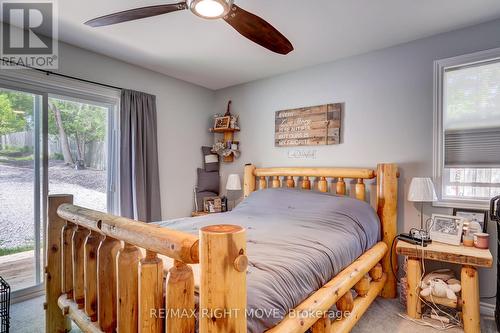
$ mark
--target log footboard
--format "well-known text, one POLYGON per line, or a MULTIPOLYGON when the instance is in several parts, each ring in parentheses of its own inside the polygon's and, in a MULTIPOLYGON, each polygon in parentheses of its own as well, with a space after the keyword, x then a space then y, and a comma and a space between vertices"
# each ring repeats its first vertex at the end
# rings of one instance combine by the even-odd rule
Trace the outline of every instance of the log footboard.
POLYGON ((85 332, 126 332, 157 333, 169 332, 182 333, 195 333, 195 292, 193 271, 189 264, 200 264, 201 275, 200 300, 200 332, 246 332, 246 270, 247 266, 245 230, 239 226, 219 225, 200 229, 200 237, 75 206, 71 195, 49 196, 47 265, 45 269, 46 297, 46 333, 68 332, 71 327, 69 318, 85 332), (160 255, 174 259, 174 265, 166 275, 160 255), (166 291, 163 282, 168 275, 166 291))

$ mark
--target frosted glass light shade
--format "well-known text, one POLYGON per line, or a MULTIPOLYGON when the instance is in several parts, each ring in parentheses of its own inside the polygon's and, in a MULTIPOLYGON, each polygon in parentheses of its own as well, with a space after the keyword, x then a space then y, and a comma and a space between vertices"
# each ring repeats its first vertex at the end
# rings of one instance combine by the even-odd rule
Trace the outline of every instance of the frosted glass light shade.
POLYGON ((409 190, 408 195, 408 201, 413 202, 432 202, 438 200, 432 180, 429 178, 421 178, 417 177, 412 179, 409 190))
POLYGON ((228 178, 226 186, 226 190, 238 191, 242 189, 241 184, 240 178, 238 174, 230 174, 228 178))
POLYGON ((229 12, 233 3, 233 0, 189 0, 188 3, 189 7, 194 14, 200 17, 208 19, 217 19, 226 16, 229 12))

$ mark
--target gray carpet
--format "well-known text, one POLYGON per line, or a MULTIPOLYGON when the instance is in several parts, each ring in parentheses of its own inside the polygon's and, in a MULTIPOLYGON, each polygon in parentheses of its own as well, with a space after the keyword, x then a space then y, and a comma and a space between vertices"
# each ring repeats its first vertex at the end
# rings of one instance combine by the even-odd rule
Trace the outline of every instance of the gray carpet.
MULTIPOLYGON (((415 332, 424 333, 434 333, 439 331, 429 327, 423 327, 399 317, 397 313, 403 313, 404 309, 397 300, 386 300, 378 298, 370 307, 363 317, 352 331, 354 333, 398 332, 399 333, 415 332)), ((44 333, 44 314, 43 307, 44 297, 39 297, 34 299, 13 305, 11 308, 11 333, 44 333)), ((497 332, 493 317, 481 317, 482 328, 482 332, 491 333, 497 332)), ((463 329, 455 328, 445 331, 451 333, 463 332, 463 329)), ((79 332, 79 330, 75 329, 71 332, 79 332)))

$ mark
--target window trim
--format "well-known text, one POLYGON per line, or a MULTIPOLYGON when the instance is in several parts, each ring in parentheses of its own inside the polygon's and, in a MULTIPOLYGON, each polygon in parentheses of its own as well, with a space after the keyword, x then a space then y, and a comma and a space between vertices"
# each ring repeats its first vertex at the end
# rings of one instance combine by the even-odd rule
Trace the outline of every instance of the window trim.
POLYGON ((468 54, 438 60, 434 61, 433 101, 433 179, 435 184, 438 201, 434 202, 432 206, 443 207, 452 207, 478 209, 489 209, 489 202, 485 200, 457 199, 443 199, 442 195, 444 155, 443 106, 443 86, 444 70, 451 68, 457 68, 481 63, 489 61, 500 60, 500 47, 468 54))

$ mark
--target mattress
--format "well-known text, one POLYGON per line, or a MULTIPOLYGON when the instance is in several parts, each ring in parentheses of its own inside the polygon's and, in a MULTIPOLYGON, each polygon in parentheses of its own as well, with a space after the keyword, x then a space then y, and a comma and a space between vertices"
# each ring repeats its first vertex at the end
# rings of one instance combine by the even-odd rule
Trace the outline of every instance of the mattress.
POLYGON ((263 190, 254 192, 231 212, 200 217, 158 222, 162 226, 194 234, 202 227, 215 224, 235 224, 245 227, 247 231, 247 253, 250 262, 247 273, 248 315, 248 332, 259 333, 271 328, 280 322, 290 311, 379 241, 380 237, 380 224, 377 214, 368 203, 347 197, 314 192, 280 188, 263 190))

